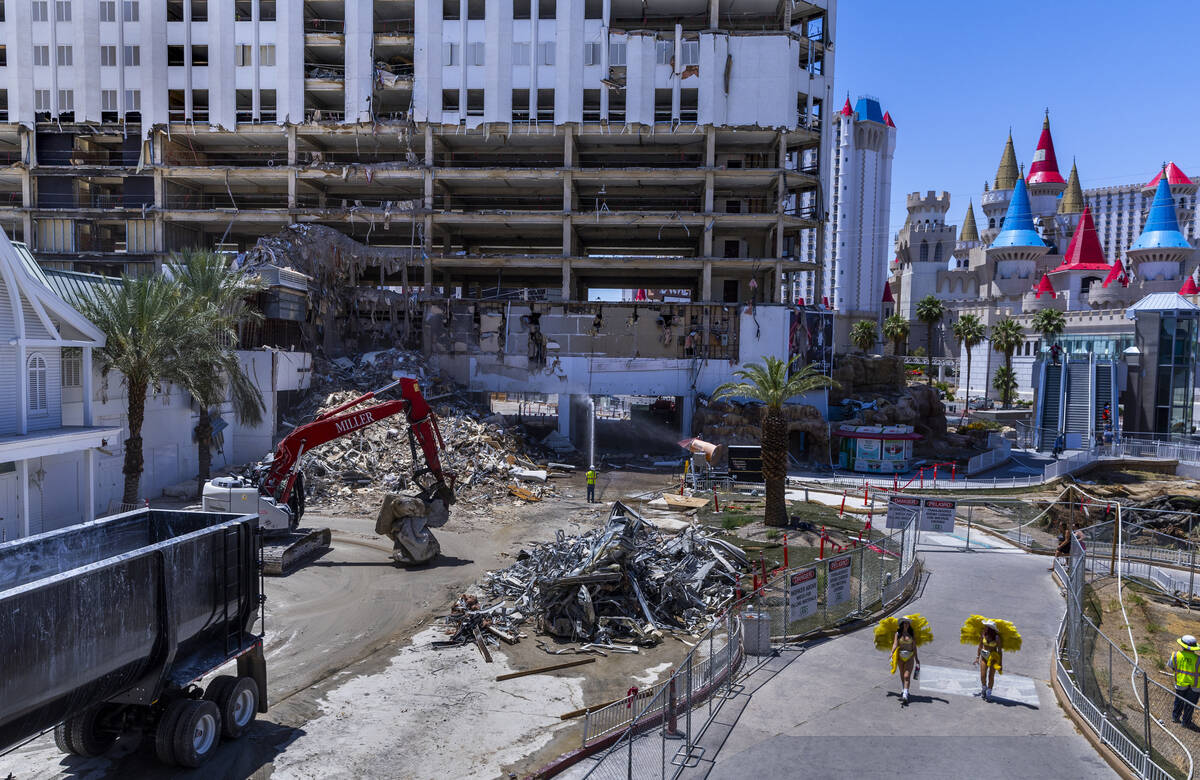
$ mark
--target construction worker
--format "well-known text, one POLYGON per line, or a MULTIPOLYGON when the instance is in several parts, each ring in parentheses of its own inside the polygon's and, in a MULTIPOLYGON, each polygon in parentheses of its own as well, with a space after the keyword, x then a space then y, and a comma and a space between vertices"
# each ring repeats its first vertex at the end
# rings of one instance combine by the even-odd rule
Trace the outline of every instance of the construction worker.
POLYGON ((589 466, 585 476, 587 488, 587 503, 595 503, 595 489, 597 474, 593 466, 589 466))
POLYGON ((1181 649, 1172 653, 1167 663, 1167 668, 1174 677, 1176 695, 1172 712, 1172 720, 1176 723, 1181 723, 1187 728, 1193 728, 1192 719, 1196 703, 1200 695, 1200 685, 1198 685, 1198 650, 1196 637, 1189 635, 1185 635, 1176 640, 1181 649))

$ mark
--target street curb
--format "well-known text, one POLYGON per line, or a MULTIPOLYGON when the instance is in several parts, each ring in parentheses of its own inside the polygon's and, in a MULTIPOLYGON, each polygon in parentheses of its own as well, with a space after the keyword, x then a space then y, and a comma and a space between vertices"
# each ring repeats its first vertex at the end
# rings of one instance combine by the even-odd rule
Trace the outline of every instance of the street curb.
POLYGON ((1097 752, 1123 780, 1139 780, 1136 776, 1117 754, 1103 742, 1090 726, 1073 708, 1066 693, 1062 688, 1057 676, 1056 659, 1052 659, 1051 666, 1051 683, 1061 710, 1071 720, 1077 731, 1081 733, 1097 752))

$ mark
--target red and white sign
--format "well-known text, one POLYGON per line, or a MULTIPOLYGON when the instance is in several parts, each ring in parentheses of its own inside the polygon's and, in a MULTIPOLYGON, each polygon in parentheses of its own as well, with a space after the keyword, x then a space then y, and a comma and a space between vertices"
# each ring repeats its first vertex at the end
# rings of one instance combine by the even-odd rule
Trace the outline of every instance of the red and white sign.
POLYGON ((850 586, 851 560, 850 555, 830 560, 826 588, 826 599, 827 607, 831 607, 848 601, 850 597, 850 586))
POLYGON ((816 614, 818 606, 818 580, 816 568, 809 568, 792 573, 789 578, 788 601, 788 610, 789 622, 803 619, 816 614))
POLYGON ((896 529, 903 528, 915 515, 919 518, 922 508, 922 499, 918 497, 904 496, 891 496, 888 500, 888 509, 886 519, 886 527, 890 529, 896 529))
POLYGON ((952 500, 924 498, 921 520, 919 526, 919 530, 946 533, 953 533, 955 522, 956 502, 952 500))

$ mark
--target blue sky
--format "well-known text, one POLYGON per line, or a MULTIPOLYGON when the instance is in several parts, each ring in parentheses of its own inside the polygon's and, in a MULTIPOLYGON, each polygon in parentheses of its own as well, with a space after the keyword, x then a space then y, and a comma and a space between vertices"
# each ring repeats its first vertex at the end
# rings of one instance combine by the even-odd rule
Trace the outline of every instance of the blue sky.
POLYGON ((1010 125, 1018 160, 1028 166, 1040 132, 1044 109, 1048 108, 1057 156, 1064 179, 1075 157, 1084 189, 1149 180, 1165 160, 1174 160, 1190 177, 1200 176, 1200 102, 1197 98, 1198 66, 1190 53, 1200 30, 1200 8, 1190 0, 1145 0, 1132 4, 1100 0, 1009 0, 999 3, 941 0, 900 3, 893 0, 842 0, 838 4, 835 71, 835 109, 840 108, 847 94, 877 96, 898 127, 893 173, 891 221, 892 236, 904 222, 906 193, 933 189, 951 192, 950 224, 960 224, 970 197, 980 219, 979 192, 994 176, 1010 125))

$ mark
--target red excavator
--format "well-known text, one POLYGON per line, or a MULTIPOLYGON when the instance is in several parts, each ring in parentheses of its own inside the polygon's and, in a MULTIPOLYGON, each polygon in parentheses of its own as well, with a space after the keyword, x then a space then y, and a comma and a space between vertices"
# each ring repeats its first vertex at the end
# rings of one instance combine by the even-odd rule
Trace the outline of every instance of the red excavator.
POLYGON ((322 444, 403 412, 409 424, 408 437, 414 471, 411 477, 419 492, 410 496, 388 495, 377 519, 376 531, 393 539, 395 561, 407 565, 427 562, 441 551, 428 526, 440 526, 448 520, 449 505, 454 502, 453 476, 442 471, 439 452, 444 446, 434 413, 413 378, 399 378, 394 382, 317 415, 312 421, 297 427, 280 441, 274 453, 241 476, 218 477, 206 483, 203 493, 203 508, 207 511, 250 513, 257 511, 262 531, 272 540, 264 545, 264 563, 267 573, 280 574, 303 557, 331 544, 329 528, 299 533, 299 522, 305 511, 303 472, 299 469, 303 454, 322 444), (401 397, 361 408, 363 404, 399 386, 401 397), (423 467, 417 453, 418 443, 423 456, 423 467))

